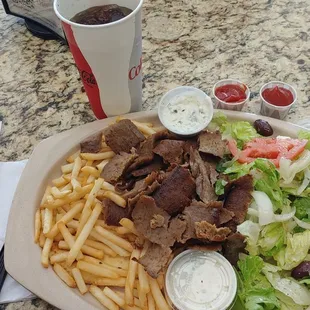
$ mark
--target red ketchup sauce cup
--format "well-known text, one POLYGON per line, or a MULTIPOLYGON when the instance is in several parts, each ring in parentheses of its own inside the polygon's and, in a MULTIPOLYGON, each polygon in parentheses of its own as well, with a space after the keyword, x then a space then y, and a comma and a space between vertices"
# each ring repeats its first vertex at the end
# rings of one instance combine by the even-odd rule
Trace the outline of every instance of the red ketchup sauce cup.
POLYGON ((215 108, 222 109, 230 110, 241 111, 245 104, 249 101, 250 95, 250 91, 247 85, 237 80, 231 79, 226 79, 218 82, 214 85, 213 90, 213 95, 215 104, 215 108))
POLYGON ((260 113, 263 115, 279 119, 284 119, 288 114, 292 106, 296 103, 297 99, 297 93, 295 89, 290 85, 286 83, 278 81, 273 81, 266 84, 262 87, 260 91, 261 105, 260 113))

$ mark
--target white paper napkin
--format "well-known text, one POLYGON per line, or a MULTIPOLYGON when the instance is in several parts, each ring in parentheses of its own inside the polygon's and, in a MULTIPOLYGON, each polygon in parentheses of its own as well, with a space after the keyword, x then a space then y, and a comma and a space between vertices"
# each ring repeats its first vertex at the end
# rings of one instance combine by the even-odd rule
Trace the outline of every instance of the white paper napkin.
MULTIPOLYGON (((0 162, 0 195, 1 199, 0 208, 0 250, 4 243, 7 223, 10 209, 13 198, 19 179, 27 161, 25 159, 24 161, 14 162, 0 162)), ((0 294, 0 304, 19 301, 29 299, 36 297, 33 294, 17 283, 13 278, 8 275, 7 276, 0 294)))

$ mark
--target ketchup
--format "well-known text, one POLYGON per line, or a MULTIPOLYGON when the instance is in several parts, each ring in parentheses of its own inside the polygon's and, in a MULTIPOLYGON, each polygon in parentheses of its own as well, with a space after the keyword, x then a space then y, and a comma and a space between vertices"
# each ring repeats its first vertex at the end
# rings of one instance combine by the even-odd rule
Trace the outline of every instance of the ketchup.
POLYGON ((269 103, 276 106, 287 106, 293 103, 294 99, 293 95, 291 91, 282 87, 276 86, 274 87, 265 89, 262 93, 263 98, 269 103))
POLYGON ((227 103, 236 103, 244 101, 246 98, 246 89, 245 85, 232 84, 228 84, 226 85, 220 86, 215 89, 215 94, 217 98, 227 103))

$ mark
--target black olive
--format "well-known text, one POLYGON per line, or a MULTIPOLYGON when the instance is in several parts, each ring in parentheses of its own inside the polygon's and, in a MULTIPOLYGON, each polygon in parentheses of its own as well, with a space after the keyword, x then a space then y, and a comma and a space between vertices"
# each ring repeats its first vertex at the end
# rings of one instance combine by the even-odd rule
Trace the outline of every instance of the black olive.
POLYGON ((300 279, 306 277, 308 277, 310 274, 310 261, 305 261, 301 263, 296 267, 292 270, 291 275, 292 277, 296 279, 300 279))
POLYGON ((271 126, 267 121, 260 119, 259 119, 254 122, 254 127, 259 134, 263 136, 269 136, 273 135, 273 130, 271 126))

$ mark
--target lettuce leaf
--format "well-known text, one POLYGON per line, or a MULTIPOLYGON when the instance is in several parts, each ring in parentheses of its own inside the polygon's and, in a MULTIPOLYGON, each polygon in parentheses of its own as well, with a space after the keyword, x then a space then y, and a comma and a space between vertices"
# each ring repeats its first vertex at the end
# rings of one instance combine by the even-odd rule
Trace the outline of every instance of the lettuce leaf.
POLYGON ((238 225, 237 230, 239 232, 243 235, 246 236, 246 249, 249 253, 251 255, 257 255, 259 254, 258 243, 259 236, 261 228, 261 226, 257 223, 255 223, 249 220, 245 220, 242 224, 238 225))
POLYGON ((267 279, 262 272, 264 266, 264 262, 260 257, 256 256, 248 256, 243 260, 239 260, 238 264, 239 270, 239 277, 241 284, 238 288, 238 295, 240 299, 247 309, 262 310, 266 309, 271 310, 276 309, 280 309, 280 304, 275 294, 275 290, 270 284, 267 279))
POLYGON ((216 181, 215 186, 215 191, 216 195, 221 196, 219 195, 223 195, 225 190, 225 186, 228 182, 222 179, 220 179, 216 181))
POLYGON ((256 131, 254 127, 248 122, 244 121, 233 122, 229 122, 226 116, 221 112, 215 113, 211 122, 207 128, 212 131, 216 130, 220 130, 223 139, 236 139, 238 148, 242 148, 245 143, 250 141, 255 138, 260 137, 260 136, 256 131))
POLYGON ((296 198, 293 203, 292 205, 296 208, 296 211, 295 216, 299 219, 301 220, 308 219, 310 218, 310 198, 296 198))
POLYGON ((292 234, 288 233, 286 237, 287 242, 287 246, 282 248, 278 253, 274 255, 274 258, 277 262, 278 266, 285 270, 290 270, 294 268, 300 264, 304 260, 307 255, 310 248, 310 231, 306 230, 305 232, 292 234))
POLYGON ((278 253, 284 246, 284 245, 286 241, 286 232, 284 228, 284 225, 280 222, 278 223, 272 223, 264 227, 261 232, 260 237, 258 244, 260 248, 260 253, 265 256, 267 257, 271 257, 278 253))
POLYGON ((298 133, 298 138, 301 139, 307 139, 309 141, 306 147, 306 148, 310 150, 310 131, 306 130, 300 130, 298 133))

